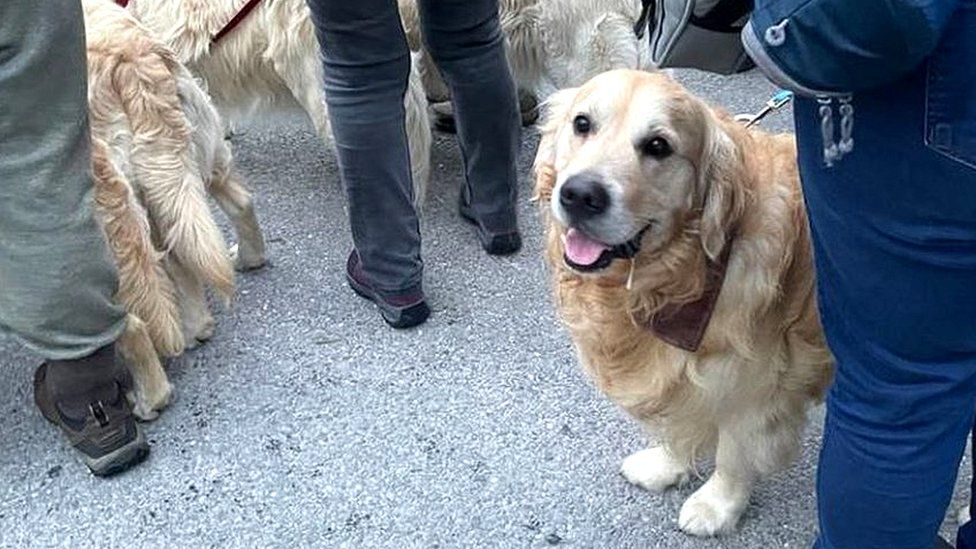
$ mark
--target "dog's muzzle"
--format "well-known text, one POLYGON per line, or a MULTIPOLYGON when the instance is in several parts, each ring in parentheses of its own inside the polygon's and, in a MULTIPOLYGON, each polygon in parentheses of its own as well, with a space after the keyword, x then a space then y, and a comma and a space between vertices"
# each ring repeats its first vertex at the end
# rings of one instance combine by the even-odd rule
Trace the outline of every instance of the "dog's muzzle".
MULTIPOLYGON (((580 272, 594 272, 607 268, 614 260, 621 259, 632 259, 640 251, 642 239, 646 233, 652 226, 652 222, 639 231, 634 237, 623 243, 608 247, 599 256, 595 261, 585 264, 579 263, 570 258, 569 254, 564 251, 564 262, 571 268, 580 272)), ((574 231, 577 229, 570 229, 574 231)))

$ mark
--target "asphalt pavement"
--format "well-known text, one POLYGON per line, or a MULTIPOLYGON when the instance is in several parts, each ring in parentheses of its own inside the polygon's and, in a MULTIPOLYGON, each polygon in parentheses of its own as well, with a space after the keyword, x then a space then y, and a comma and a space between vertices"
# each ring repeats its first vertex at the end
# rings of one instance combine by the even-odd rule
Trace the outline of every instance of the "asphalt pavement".
MULTIPOLYGON (((0 335, 0 546, 141 547, 305 547, 520 547, 747 548, 808 547, 816 533, 814 479, 822 410, 813 410, 799 461, 792 468, 760 483, 736 534, 709 540, 690 538, 677 529, 679 505, 701 482, 660 496, 627 485, 618 472, 621 459, 648 443, 638 428, 594 389, 578 365, 568 336, 555 319, 541 247, 541 227, 531 196, 530 166, 538 136, 526 130, 519 166, 525 250, 513 258, 487 258, 456 210, 461 157, 451 135, 436 135, 432 184, 423 222, 426 286, 434 314, 425 327, 401 333, 387 328, 375 310, 346 287, 342 268, 351 243, 334 154, 316 138, 303 116, 292 113, 250 123, 234 140, 238 168, 252 187, 269 246, 270 266, 238 277, 239 293, 232 309, 218 309, 215 339, 167 365, 176 391, 172 404, 157 421, 144 425, 153 450, 146 464, 109 481, 92 477, 32 405, 30 378, 38 360, 11 337, 0 335)), ((683 71, 680 78, 694 91, 736 113, 757 110, 774 89, 755 74, 724 78, 683 71)), ((770 115, 762 124, 769 130, 790 130, 789 110, 770 115)), ((956 504, 968 491, 969 459, 962 466, 956 504)))

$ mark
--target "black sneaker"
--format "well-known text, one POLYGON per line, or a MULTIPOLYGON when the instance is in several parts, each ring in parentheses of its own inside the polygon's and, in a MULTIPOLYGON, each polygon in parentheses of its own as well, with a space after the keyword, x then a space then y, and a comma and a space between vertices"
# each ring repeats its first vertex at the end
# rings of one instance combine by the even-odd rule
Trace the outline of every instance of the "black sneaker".
POLYGON ((71 406, 56 401, 46 380, 49 366, 46 362, 36 370, 34 378, 34 392, 36 404, 45 418, 60 429, 74 448, 81 453, 83 460, 95 476, 109 476, 123 471, 143 461, 149 453, 149 447, 132 414, 123 389, 117 380, 111 379, 82 404, 75 403, 71 406))
MULTIPOLYGON (((497 229, 488 227, 478 219, 465 196, 466 193, 462 191, 459 197, 459 213, 461 217, 476 227, 478 238, 484 250, 490 255, 510 255, 520 251, 522 244, 521 237, 518 229, 497 229)), ((506 221, 506 225, 514 225, 514 219, 506 221)))
POLYGON ((376 290, 363 270, 358 252, 354 249, 347 258, 346 277, 349 285, 359 296, 371 300, 377 305, 384 320, 392 327, 398 329, 404 329, 414 327, 426 321, 430 314, 430 309, 426 303, 422 292, 418 291, 400 295, 385 295, 376 290))

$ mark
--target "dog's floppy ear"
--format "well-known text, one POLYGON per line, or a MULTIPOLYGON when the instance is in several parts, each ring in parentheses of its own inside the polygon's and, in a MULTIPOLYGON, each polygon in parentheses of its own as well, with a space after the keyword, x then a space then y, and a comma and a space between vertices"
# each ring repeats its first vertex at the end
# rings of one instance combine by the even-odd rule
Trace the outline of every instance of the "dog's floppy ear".
POLYGON ((579 88, 567 88, 554 93, 541 104, 542 115, 538 126, 541 136, 533 166, 536 179, 535 198, 539 199, 548 200, 555 182, 555 164, 556 141, 559 127, 565 123, 569 110, 579 88))
POLYGON ((714 261, 718 260, 735 225, 742 215, 743 201, 737 186, 743 173, 742 163, 735 142, 721 126, 717 118, 708 107, 702 104, 703 116, 705 123, 705 136, 698 171, 698 183, 702 198, 702 213, 700 229, 701 244, 708 257, 714 261))

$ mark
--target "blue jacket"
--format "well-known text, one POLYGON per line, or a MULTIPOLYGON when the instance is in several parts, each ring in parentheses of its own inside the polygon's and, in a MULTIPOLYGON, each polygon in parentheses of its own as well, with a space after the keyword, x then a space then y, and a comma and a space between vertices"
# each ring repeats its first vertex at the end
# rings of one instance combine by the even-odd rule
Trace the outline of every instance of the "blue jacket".
MULTIPOLYGON (((832 110, 831 99, 840 99, 842 103, 859 92, 879 90, 898 83, 915 72, 925 71, 926 144, 941 153, 976 168, 976 6, 976 0, 758 0, 750 21, 742 34, 743 44, 759 68, 774 82, 803 96, 820 98, 830 109, 821 111, 821 116, 834 127, 844 127, 843 113, 832 110)), ((833 143, 824 135, 825 157, 833 143)), ((840 135, 840 147, 844 147, 844 135, 840 135)))

